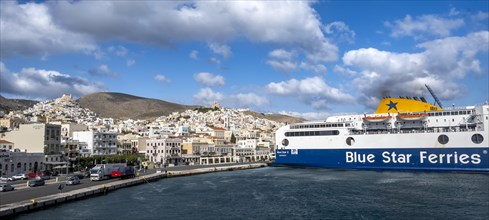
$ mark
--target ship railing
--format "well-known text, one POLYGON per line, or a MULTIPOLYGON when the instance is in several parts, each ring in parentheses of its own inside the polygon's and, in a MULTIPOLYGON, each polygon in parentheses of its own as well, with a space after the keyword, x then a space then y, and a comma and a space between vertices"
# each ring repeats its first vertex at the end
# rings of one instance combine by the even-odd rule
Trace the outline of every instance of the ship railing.
POLYGON ((414 129, 406 130, 408 129, 402 130, 393 129, 387 130, 379 130, 375 131, 369 130, 371 131, 365 131, 361 130, 361 131, 356 130, 352 130, 350 131, 350 135, 361 135, 382 134, 400 134, 421 133, 437 133, 458 132, 472 132, 477 130, 473 128, 461 128, 457 130, 458 129, 451 128, 447 128, 445 129, 436 129, 438 130, 432 129, 414 129))

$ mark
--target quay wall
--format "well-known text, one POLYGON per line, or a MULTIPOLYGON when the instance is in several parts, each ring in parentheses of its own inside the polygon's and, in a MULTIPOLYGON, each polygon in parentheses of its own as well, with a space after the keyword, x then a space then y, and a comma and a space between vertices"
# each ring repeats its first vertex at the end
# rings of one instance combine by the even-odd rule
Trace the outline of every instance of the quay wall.
POLYGON ((67 192, 50 195, 30 200, 12 203, 0 207, 0 218, 16 215, 22 213, 36 210, 51 206, 60 204, 76 200, 88 198, 92 196, 103 195, 109 192, 122 188, 146 183, 164 178, 194 175, 215 172, 228 171, 266 167, 267 163, 256 163, 252 164, 247 164, 219 167, 220 166, 185 170, 179 171, 158 172, 156 173, 108 183, 102 183, 99 185, 75 190, 67 192))

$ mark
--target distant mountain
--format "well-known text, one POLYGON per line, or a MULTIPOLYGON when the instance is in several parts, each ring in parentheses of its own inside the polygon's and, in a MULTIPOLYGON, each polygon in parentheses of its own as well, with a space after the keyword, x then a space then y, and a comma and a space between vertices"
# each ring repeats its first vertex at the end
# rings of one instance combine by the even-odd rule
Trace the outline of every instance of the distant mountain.
POLYGON ((0 96, 0 111, 4 111, 6 113, 17 110, 24 110, 29 108, 35 105, 38 101, 31 100, 15 99, 9 99, 5 98, 2 96, 0 96))
POLYGON ((190 106, 172 103, 156 99, 145 98, 121 93, 102 92, 92 94, 79 98, 77 101, 81 107, 89 109, 97 114, 101 117, 107 117, 119 119, 137 119, 150 120, 155 119, 160 116, 166 116, 174 112, 181 112, 190 109, 196 108, 198 106, 190 106))
POLYGON ((270 120, 278 122, 285 123, 285 122, 289 124, 294 123, 298 123, 306 121, 305 119, 299 118, 294 117, 285 115, 277 114, 266 114, 247 111, 243 112, 248 115, 250 115, 256 118, 261 118, 270 120))
MULTIPOLYGON (((161 116, 166 116, 174 112, 182 112, 189 109, 192 110, 201 106, 195 106, 183 105, 160 100, 141 97, 120 93, 104 92, 91 94, 80 98, 77 101, 81 107, 89 109, 97 114, 101 117, 104 117, 120 119, 138 119, 151 120, 161 116)), ((264 114, 248 111, 244 113, 258 118, 262 118, 279 122, 296 123, 306 121, 303 119, 284 115, 274 114, 264 114)))

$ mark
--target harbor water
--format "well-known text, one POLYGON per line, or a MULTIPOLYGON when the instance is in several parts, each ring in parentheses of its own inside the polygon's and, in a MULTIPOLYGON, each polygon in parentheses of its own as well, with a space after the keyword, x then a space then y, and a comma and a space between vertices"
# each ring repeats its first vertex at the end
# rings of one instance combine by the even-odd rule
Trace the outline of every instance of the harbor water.
POLYGON ((100 196, 48 208, 44 210, 18 215, 16 219, 28 220, 37 219, 487 219, 489 215, 489 174, 480 174, 425 172, 351 171, 320 169, 303 169, 276 167, 267 167, 258 169, 211 173, 199 175, 164 179, 150 183, 122 189, 100 196))

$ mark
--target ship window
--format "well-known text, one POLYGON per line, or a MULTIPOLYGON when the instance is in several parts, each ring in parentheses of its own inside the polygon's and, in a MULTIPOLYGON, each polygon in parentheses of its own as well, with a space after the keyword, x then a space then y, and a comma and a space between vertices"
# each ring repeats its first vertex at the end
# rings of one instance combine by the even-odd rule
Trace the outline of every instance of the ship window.
POLYGON ((347 145, 352 146, 355 142, 354 138, 350 137, 349 136, 346 140, 347 145))
POLYGON ((335 130, 331 130, 333 131, 314 131, 296 132, 286 132, 285 135, 286 137, 301 136, 317 136, 334 135, 339 135, 339 131, 335 130))
POLYGON ((288 146, 289 144, 289 143, 288 139, 283 139, 282 142, 283 147, 284 146, 288 146))
POLYGON ((480 134, 475 134, 473 135, 472 135, 471 139, 473 143, 478 144, 482 143, 484 139, 482 135, 480 134))
POLYGON ((446 144, 450 141, 449 140, 448 136, 444 135, 440 135, 438 138, 438 142, 441 144, 446 144))

